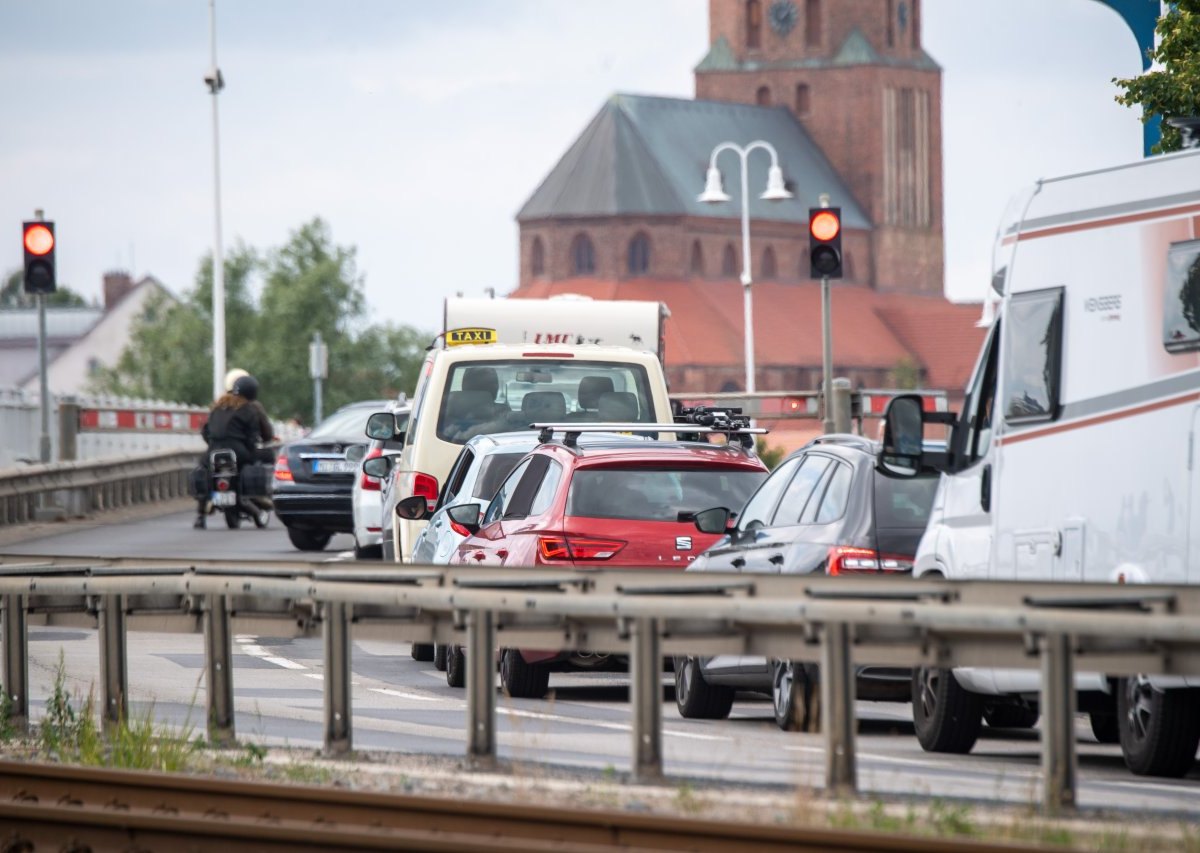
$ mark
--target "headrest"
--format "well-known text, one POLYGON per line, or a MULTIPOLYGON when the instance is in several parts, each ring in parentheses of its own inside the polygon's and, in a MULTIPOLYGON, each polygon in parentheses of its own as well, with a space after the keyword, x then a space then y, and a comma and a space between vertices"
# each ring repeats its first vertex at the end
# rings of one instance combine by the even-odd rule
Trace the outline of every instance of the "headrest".
POLYGON ((615 390, 611 377, 603 376, 585 376, 580 381, 578 391, 578 401, 580 409, 596 409, 601 395, 607 393, 611 393, 615 390))
POLYGON ((531 421, 554 422, 563 420, 566 415, 566 404, 564 395, 560 392, 554 391, 533 391, 525 394, 522 399, 521 407, 522 415, 528 417, 531 421))
POLYGON ((599 398, 597 420, 601 422, 635 422, 638 418, 639 409, 636 395, 630 392, 609 392, 604 394, 599 398))
POLYGON ((454 421, 480 421, 485 420, 491 416, 494 396, 485 391, 477 390, 468 390, 464 391, 451 392, 447 395, 446 408, 446 419, 454 421))
POLYGON ((467 368, 463 376, 462 391, 483 391, 489 393, 493 402, 496 398, 499 386, 497 371, 491 367, 476 366, 467 368))

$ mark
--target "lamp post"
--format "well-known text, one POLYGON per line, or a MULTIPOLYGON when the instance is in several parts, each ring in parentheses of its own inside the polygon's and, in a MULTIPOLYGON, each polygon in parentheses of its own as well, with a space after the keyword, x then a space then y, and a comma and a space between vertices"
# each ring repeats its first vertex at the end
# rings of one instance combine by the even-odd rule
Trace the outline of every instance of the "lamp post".
POLYGON ((213 259, 212 315, 213 321, 213 399, 217 399, 223 393, 226 358, 225 299, 221 218, 218 94, 224 87, 224 80, 217 64, 215 12, 215 0, 209 0, 211 49, 212 65, 204 79, 212 96, 214 205, 215 211, 213 259))
POLYGON ((793 194, 786 189, 776 150, 769 142, 757 140, 743 147, 729 141, 719 144, 713 150, 707 172, 705 190, 697 199, 706 203, 722 203, 730 200, 730 196, 723 190, 721 173, 716 164, 720 154, 730 150, 739 156, 741 167, 741 196, 742 254, 743 262, 740 280, 743 286, 744 304, 745 385, 747 393, 755 393, 755 371, 753 317, 751 289, 752 284, 749 219, 748 157, 751 152, 759 148, 766 151, 771 159, 766 190, 758 197, 764 200, 775 201, 791 198, 793 194))

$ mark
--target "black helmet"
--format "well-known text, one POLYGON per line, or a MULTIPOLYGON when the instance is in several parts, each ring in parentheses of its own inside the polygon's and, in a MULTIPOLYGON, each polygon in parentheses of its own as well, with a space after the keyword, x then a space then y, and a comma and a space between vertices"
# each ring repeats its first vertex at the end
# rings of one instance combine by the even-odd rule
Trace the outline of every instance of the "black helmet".
POLYGON ((258 395, 259 387, 258 381, 251 375, 245 375, 236 379, 232 388, 232 393, 248 400, 256 400, 258 395))

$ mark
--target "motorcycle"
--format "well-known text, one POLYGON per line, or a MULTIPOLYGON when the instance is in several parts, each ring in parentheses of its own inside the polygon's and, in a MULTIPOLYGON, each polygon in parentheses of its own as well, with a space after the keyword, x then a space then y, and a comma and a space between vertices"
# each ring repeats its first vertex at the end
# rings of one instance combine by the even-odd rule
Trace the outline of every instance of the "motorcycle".
POLYGON ((267 479, 264 466, 248 464, 239 471, 236 455, 231 449, 215 449, 208 454, 208 468, 199 468, 193 473, 197 480, 202 480, 204 484, 197 483, 196 492, 208 495, 208 513, 222 512, 228 529, 238 529, 243 519, 250 519, 258 529, 265 528, 269 524, 270 510, 254 502, 255 498, 264 503, 267 495, 267 479))

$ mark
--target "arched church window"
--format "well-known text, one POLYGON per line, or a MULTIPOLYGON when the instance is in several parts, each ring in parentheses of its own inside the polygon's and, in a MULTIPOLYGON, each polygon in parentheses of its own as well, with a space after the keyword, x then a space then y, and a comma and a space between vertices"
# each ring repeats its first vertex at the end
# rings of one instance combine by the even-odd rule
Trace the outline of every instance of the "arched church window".
POLYGON ((771 102, 771 93, 769 87, 764 85, 759 87, 756 92, 756 103, 761 106, 770 106, 771 102))
POLYGON ((643 275, 648 272, 650 260, 650 244, 649 237, 643 232, 638 232, 629 243, 627 257, 627 268, 630 275, 643 275))
POLYGON ((700 276, 704 276, 704 260, 702 247, 699 240, 694 240, 691 251, 690 270, 693 275, 700 276))
POLYGON ((767 246, 763 253, 761 267, 761 278, 765 280, 774 280, 777 276, 777 269, 776 256, 773 247, 767 246))
POLYGON ((737 275, 737 254, 736 250, 732 244, 727 244, 723 252, 722 261, 722 276, 727 277, 732 277, 737 275))
POLYGON ((530 268, 532 276, 540 276, 544 274, 544 245, 541 237, 535 237, 531 247, 530 258, 530 268))
POLYGON ((795 111, 798 117, 802 117, 806 116, 810 113, 811 107, 811 97, 810 88, 807 84, 801 83, 796 86, 795 95, 795 111))
POLYGON ((821 0, 806 0, 805 7, 805 41, 807 47, 819 47, 821 43, 821 0))
POLYGON ((749 0, 746 4, 746 46, 751 49, 758 49, 761 45, 762 11, 760 0, 749 0))
POLYGON ((583 275, 595 273, 595 265, 594 248, 591 240, 585 233, 579 233, 573 240, 571 246, 571 256, 572 274, 577 275, 583 275))

